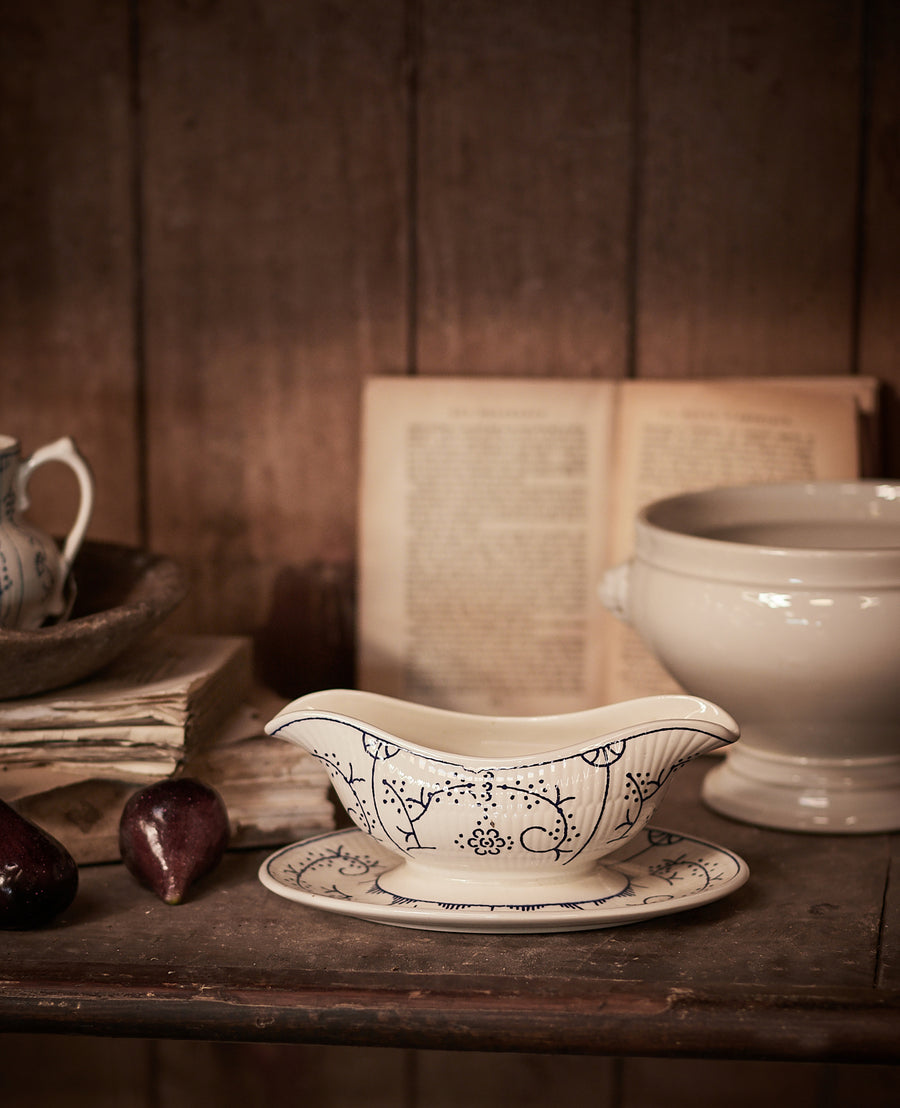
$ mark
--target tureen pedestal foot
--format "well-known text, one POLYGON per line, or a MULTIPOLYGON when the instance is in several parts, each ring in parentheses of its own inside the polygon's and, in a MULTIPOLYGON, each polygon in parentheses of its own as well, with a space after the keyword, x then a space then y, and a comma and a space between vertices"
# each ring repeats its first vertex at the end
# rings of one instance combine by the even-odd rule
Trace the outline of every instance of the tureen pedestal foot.
POLYGON ((829 833, 870 833, 900 830, 900 757, 853 759, 830 759, 798 757, 758 751, 746 743, 746 734, 740 745, 730 749, 722 762, 706 775, 702 789, 703 800, 714 810, 726 816, 757 825, 783 830, 829 833))
POLYGON ((629 888, 630 878, 623 872, 611 866, 596 865, 568 877, 549 877, 545 874, 540 878, 507 875, 490 882, 476 880, 460 875, 459 871, 449 871, 405 861, 378 876, 377 883, 379 889, 399 898, 445 905, 482 905, 492 907, 598 902, 620 895, 629 888))

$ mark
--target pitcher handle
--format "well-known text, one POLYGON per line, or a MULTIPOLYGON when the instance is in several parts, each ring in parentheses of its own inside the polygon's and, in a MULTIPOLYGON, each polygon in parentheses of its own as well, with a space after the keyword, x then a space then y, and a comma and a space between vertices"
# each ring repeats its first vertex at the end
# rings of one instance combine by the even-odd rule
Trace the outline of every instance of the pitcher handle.
POLYGON ((599 597, 604 606, 614 615, 625 623, 630 623, 630 590, 631 562, 624 562, 606 571, 598 588, 599 597))
POLYGON ((72 469, 78 481, 80 497, 76 518, 65 540, 61 556, 62 569, 58 589, 62 591, 76 556, 82 544, 93 509, 94 497, 94 479, 90 467, 68 435, 35 450, 20 466, 18 476, 18 506, 21 511, 26 511, 30 503, 27 493, 27 486, 31 476, 38 467, 52 461, 62 462, 72 469))

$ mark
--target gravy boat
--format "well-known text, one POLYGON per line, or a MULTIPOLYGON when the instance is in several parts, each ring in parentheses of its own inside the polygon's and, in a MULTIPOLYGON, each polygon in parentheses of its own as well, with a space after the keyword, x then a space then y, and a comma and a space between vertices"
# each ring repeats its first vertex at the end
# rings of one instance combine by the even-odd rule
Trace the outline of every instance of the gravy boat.
POLYGON ((397 866, 379 877, 378 886, 400 899, 431 900, 443 903, 528 904, 537 888, 560 904, 599 901, 626 891, 630 878, 600 860, 621 848, 647 824, 664 795, 675 771, 693 758, 735 741, 740 731, 731 716, 708 701, 689 695, 654 696, 570 714, 538 717, 480 716, 435 708, 362 691, 336 689, 312 693, 291 702, 265 726, 267 733, 301 745, 323 763, 338 797, 355 823, 397 858, 397 866))

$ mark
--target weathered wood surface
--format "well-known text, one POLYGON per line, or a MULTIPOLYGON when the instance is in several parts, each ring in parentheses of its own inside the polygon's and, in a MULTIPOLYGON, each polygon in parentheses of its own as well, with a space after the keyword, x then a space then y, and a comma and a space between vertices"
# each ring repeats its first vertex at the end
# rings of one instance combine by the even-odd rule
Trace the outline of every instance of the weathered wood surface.
POLYGON ((900 1060, 900 981, 897 977, 896 888, 888 878, 898 853, 898 836, 808 836, 764 831, 725 820, 699 806, 696 795, 707 761, 681 771, 657 823, 731 846, 751 865, 751 881, 730 897, 690 912, 620 928, 547 935, 472 935, 410 930, 345 918, 291 903, 265 890, 255 877, 261 855, 233 853, 187 904, 171 909, 142 888, 118 865, 84 867, 82 889, 73 907, 49 930, 4 934, 0 978, 0 1029, 145 1036, 615 1054, 887 1062, 900 1060))

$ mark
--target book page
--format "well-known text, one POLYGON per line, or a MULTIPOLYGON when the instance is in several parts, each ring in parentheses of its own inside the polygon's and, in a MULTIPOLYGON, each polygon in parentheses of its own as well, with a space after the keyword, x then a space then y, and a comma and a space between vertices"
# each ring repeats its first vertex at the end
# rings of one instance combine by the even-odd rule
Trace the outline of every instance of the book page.
POLYGON ((360 548, 358 685, 364 689, 455 710, 494 714, 540 714, 580 709, 598 701, 602 671, 598 622, 604 616, 595 587, 607 544, 614 384, 608 382, 528 379, 378 378, 367 381, 364 408, 360 548))
POLYGON ((363 689, 459 710, 500 714, 537 714, 568 711, 676 688, 630 629, 604 610, 597 587, 604 569, 629 558, 636 512, 653 498, 714 485, 854 477, 860 472, 860 416, 875 425, 878 383, 863 377, 621 382, 525 379, 377 378, 367 383, 364 407, 361 509, 358 684, 363 689))
MULTIPOLYGON (((859 474, 859 412, 874 403, 871 382, 847 378, 821 379, 811 382, 790 379, 746 381, 628 381, 621 387, 616 440, 617 460, 613 525, 610 534, 609 565, 625 562, 632 552, 635 515, 644 505, 661 497, 717 485, 852 478, 859 474)), ((606 616, 602 632, 607 643, 605 697, 609 701, 678 690, 676 685, 646 650, 636 633, 613 616, 606 616)))

